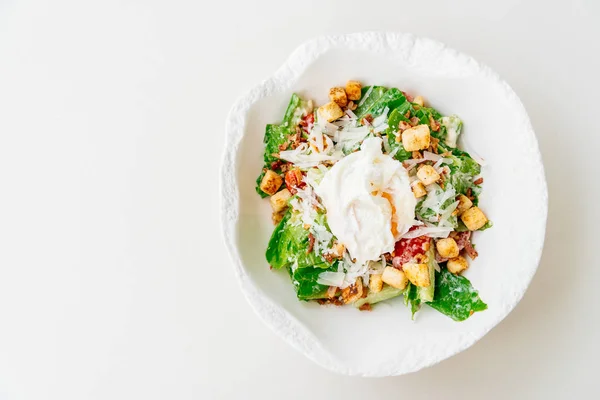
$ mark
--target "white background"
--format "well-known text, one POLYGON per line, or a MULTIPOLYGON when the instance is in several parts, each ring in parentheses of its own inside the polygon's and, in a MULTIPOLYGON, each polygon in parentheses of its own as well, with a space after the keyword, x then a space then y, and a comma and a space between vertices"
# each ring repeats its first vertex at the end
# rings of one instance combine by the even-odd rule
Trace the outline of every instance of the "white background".
MULTIPOLYGON (((600 144, 598 129, 600 3, 594 0, 556 1, 325 1, 321 0, 213 2, 191 1, 2 1, 0 12, 0 399, 234 399, 557 398, 596 397, 600 394, 597 361, 600 356, 598 287, 600 279, 597 232, 599 187, 596 158, 600 144), (436 366, 401 378, 365 379, 338 376, 319 368, 276 337, 252 312, 239 290, 221 237, 218 184, 226 114, 234 99, 271 74, 297 45, 317 34, 394 29, 438 39, 490 66, 509 82, 526 106, 538 136, 546 168, 550 198, 548 230, 542 263, 524 299, 509 317, 472 348, 436 366)), ((506 248, 507 261, 520 255, 510 253, 510 243, 497 243, 506 248)))

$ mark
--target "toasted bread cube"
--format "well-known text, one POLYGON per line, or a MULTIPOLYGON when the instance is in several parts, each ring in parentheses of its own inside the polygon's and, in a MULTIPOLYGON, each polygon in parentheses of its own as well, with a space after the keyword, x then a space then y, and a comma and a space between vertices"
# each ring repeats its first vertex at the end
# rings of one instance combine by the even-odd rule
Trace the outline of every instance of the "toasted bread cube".
POLYGON ((421 124, 411 128, 407 129, 402 132, 402 142, 405 149, 410 152, 415 151, 426 149, 430 146, 430 131, 429 126, 425 124, 421 124))
POLYGON ((438 173, 432 166, 428 165, 421 165, 417 171, 417 176, 422 183, 427 186, 437 181, 441 177, 438 173))
POLYGON ((479 229, 485 225, 488 220, 482 211, 478 207, 474 206, 467 210, 461 215, 461 219, 465 225, 470 231, 474 231, 479 229))
POLYGON ((337 105, 341 107, 345 107, 348 103, 348 99, 345 91, 344 88, 339 87, 335 87, 330 89, 329 93, 329 97, 331 101, 336 103, 337 105))
POLYGON ((415 181, 411 186, 413 193, 416 198, 420 198, 426 195, 427 193, 425 187, 421 181, 415 181))
POLYGON ((405 273, 402 271, 393 267, 386 267, 381 277, 382 281, 387 284, 395 288, 403 289, 407 286, 408 280, 405 273))
POLYGON ((277 213, 283 211, 287 208, 287 204, 288 200, 292 197, 291 192, 286 188, 269 197, 273 212, 277 213))
POLYGON ((423 97, 419 95, 414 98, 413 103, 417 104, 422 107, 424 106, 424 99, 423 97))
POLYGON ((272 221, 274 225, 276 225, 280 223, 283 218, 285 214, 285 212, 275 212, 273 213, 272 214, 272 221))
POLYGON ((473 203, 467 196, 460 194, 457 199, 459 203, 456 210, 457 210, 457 215, 460 215, 459 216, 467 210, 472 207, 473 203))
POLYGON ((371 276, 370 274, 369 285, 369 290, 372 292, 377 293, 381 291, 383 287, 383 283, 382 276, 381 274, 372 274, 371 276))
POLYGON ((436 244, 436 248, 440 256, 444 258, 454 258, 459 256, 460 251, 456 242, 453 238, 446 238, 437 240, 436 244))
POLYGON ((361 83, 357 81, 351 80, 350 80, 346 83, 346 87, 345 89, 347 96, 348 99, 353 101, 360 100, 361 96, 361 83))
POLYGON ((448 271, 455 274, 459 274, 460 273, 468 268, 468 264, 467 260, 463 257, 462 256, 458 256, 458 257, 450 259, 447 263, 447 267, 448 271))
POLYGON ((417 286, 422 287, 430 287, 431 283, 428 266, 427 264, 407 263, 402 265, 402 268, 408 279, 412 283, 417 286))
POLYGON ((343 301, 347 304, 355 301, 359 299, 363 296, 364 289, 363 288, 362 278, 358 277, 353 285, 351 285, 342 290, 342 297, 343 301))
POLYGON ((274 195, 279 189, 283 182, 283 178, 272 170, 268 170, 265 174, 262 180, 260 185, 260 189, 264 192, 270 195, 274 195))
POLYGON ((329 252, 330 255, 335 258, 342 258, 344 254, 345 250, 345 245, 335 240, 329 252))
POLYGON ((341 109, 339 105, 332 101, 318 108, 317 114, 319 118, 323 118, 329 122, 332 122, 339 118, 343 116, 344 114, 343 110, 341 109))

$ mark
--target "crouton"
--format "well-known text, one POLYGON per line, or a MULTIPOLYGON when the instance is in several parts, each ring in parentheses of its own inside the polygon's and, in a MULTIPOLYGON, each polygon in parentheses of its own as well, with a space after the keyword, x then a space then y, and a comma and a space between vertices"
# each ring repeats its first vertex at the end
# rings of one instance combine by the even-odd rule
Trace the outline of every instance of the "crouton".
POLYGON ((432 166, 428 165, 421 165, 417 171, 417 176, 422 183, 426 186, 431 184, 439 180, 440 176, 436 170, 432 166))
POLYGON ((411 152, 426 149, 430 146, 430 133, 429 126, 425 124, 421 124, 411 128, 407 129, 402 132, 402 142, 405 149, 406 150, 411 152))
POLYGON ((386 267, 381 277, 382 281, 391 286, 395 288, 402 289, 406 287, 408 280, 406 274, 402 271, 393 267, 386 267))
POLYGON ((279 212, 275 213, 276 212, 272 213, 272 221, 274 225, 276 225, 280 223, 283 218, 285 214, 285 212, 279 212))
POLYGON ((454 258, 459 256, 459 250, 458 246, 456 242, 453 238, 445 238, 437 240, 436 244, 436 248, 440 256, 444 258, 454 258))
POLYGON ((421 181, 415 181, 411 186, 413 193, 416 198, 420 198, 426 195, 427 193, 426 189, 421 181))
POLYGON ((273 212, 277 213, 285 210, 288 206, 287 202, 292 196, 289 190, 287 188, 278 192, 270 197, 270 202, 273 212))
POLYGON ((362 298, 364 289, 363 288, 362 278, 358 277, 353 285, 351 285, 342 290, 342 296, 344 303, 348 304, 362 298))
POLYGON ((382 274, 372 274, 371 276, 370 274, 369 284, 369 288, 371 292, 377 293, 381 291, 383 286, 382 274))
POLYGON ((346 87, 345 89, 347 96, 348 99, 353 101, 360 100, 361 96, 361 82, 351 80, 346 83, 346 87))
POLYGON ((344 254, 345 250, 345 245, 337 241, 336 240, 333 244, 333 245, 329 254, 336 258, 342 258, 344 254))
POLYGON ((456 199, 460 202, 459 203, 456 210, 457 210, 457 215, 460 215, 459 216, 467 210, 472 207, 473 204, 471 200, 466 196, 461 194, 456 199))
POLYGON ((414 98, 413 103, 417 104, 422 107, 424 106, 424 99, 423 97, 419 95, 414 98))
POLYGON ((430 287, 431 283, 428 266, 427 264, 407 263, 402 265, 402 269, 410 282, 417 286, 422 287, 430 287))
POLYGON ((474 206, 467 210, 461 215, 461 219, 465 225, 470 231, 474 231, 479 229, 485 225, 488 220, 482 211, 478 207, 474 206))
POLYGON ((343 110, 341 109, 339 105, 332 101, 318 108, 317 114, 319 118, 323 118, 329 122, 332 122, 339 118, 343 116, 344 114, 343 110))
POLYGON ((348 103, 348 99, 345 91, 344 88, 339 87, 335 87, 330 89, 329 93, 329 97, 331 101, 336 103, 338 106, 342 107, 346 107, 348 103))
POLYGON ((460 273, 468 268, 468 264, 467 260, 463 257, 462 256, 458 256, 458 257, 448 260, 447 264, 447 268, 449 272, 456 274, 460 274, 460 273))
POLYGON ((269 195, 274 195, 278 190, 282 184, 283 180, 281 176, 271 170, 267 170, 262 180, 260 185, 260 189, 264 192, 269 195))

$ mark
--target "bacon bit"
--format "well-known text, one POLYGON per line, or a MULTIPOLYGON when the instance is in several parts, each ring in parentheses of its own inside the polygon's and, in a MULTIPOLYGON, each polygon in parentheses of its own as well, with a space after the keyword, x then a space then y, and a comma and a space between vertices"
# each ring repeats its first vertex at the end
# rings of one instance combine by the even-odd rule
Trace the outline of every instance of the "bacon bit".
POLYGON ((429 150, 434 153, 437 154, 438 152, 439 139, 436 138, 432 136, 430 138, 430 145, 429 150))
POLYGON ((485 180, 481 177, 479 178, 473 182, 476 185, 481 185, 484 181, 485 180))
POLYGON ((298 127, 296 127, 295 133, 290 135, 288 139, 291 143, 291 149, 295 149, 300 145, 302 136, 302 130, 298 127))
POLYGON ((279 149, 280 151, 284 151, 288 148, 290 143, 288 142, 290 141, 287 141, 283 143, 284 144, 279 145, 279 149))
POLYGON ((478 253, 472 245, 471 241, 469 239, 465 244, 465 245, 464 249, 467 255, 473 260, 474 260, 478 257, 478 253))
POLYGON ((335 298, 327 299, 317 299, 317 303, 321 305, 330 305, 341 306, 344 304, 343 301, 340 300, 339 297, 333 297, 335 298))
POLYGON ((314 123, 314 113, 310 113, 303 119, 307 125, 315 124, 314 123))
POLYGON ((330 286, 327 291, 327 296, 330 300, 331 299, 335 297, 338 290, 339 289, 335 286, 330 286))
POLYGON ((405 118, 409 119, 410 117, 410 110, 406 112, 404 116, 405 116, 405 118))
MULTIPOLYGON (((475 259, 478 255, 477 251, 473 247, 471 241, 472 232, 468 231, 463 232, 451 232, 450 235, 455 241, 457 244, 459 251, 465 250, 465 252, 471 259, 475 259)), ((446 259, 442 261, 448 261, 446 259)))
POLYGON ((431 129, 436 132, 439 131, 440 127, 440 125, 436 120, 435 121, 431 115, 429 118, 430 126, 431 124, 431 129))
POLYGON ((312 252, 313 250, 314 245, 315 241, 315 238, 312 233, 309 233, 308 238, 309 245, 307 250, 306 253, 308 254, 312 252))
POLYGON ((299 168, 295 168, 290 170, 285 173, 285 183, 287 187, 291 194, 295 194, 297 192, 297 188, 303 188, 306 184, 302 181, 303 177, 302 173, 299 168))
POLYGON ((270 168, 271 170, 275 171, 281 168, 281 167, 285 162, 281 160, 277 160, 277 161, 272 162, 270 168))
POLYGON ((373 117, 371 114, 368 114, 362 119, 363 123, 363 125, 366 125, 366 123, 363 122, 365 121, 367 121, 368 124, 370 124, 372 123, 374 118, 373 117))
POLYGON ((422 159, 423 157, 424 156, 420 153, 422 152, 417 151, 413 151, 412 154, 412 158, 415 159, 422 159))
POLYGON ((410 118, 410 122, 411 126, 414 126, 419 125, 420 121, 416 116, 414 116, 410 118))
POLYGON ((404 96, 405 96, 408 101, 412 103, 414 99, 413 96, 412 96, 407 93, 403 91, 402 92, 404 96))
POLYGON ((405 121, 400 121, 400 122, 398 127, 401 133, 403 131, 410 128, 411 126, 410 124, 405 121))
POLYGON ((269 268, 271 270, 273 270, 273 266, 270 265, 269 268))
POLYGON ((291 164, 287 163, 283 163, 285 164, 281 165, 280 170, 281 168, 281 173, 286 173, 288 170, 291 164))
POLYGON ((370 303, 366 303, 362 305, 359 308, 360 311, 372 311, 372 308, 370 303))

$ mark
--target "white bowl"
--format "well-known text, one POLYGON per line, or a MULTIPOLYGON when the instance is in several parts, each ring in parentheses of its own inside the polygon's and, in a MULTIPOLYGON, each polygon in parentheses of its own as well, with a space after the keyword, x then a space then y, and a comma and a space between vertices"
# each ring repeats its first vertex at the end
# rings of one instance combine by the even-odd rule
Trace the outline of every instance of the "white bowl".
POLYGON ((225 237, 241 287, 251 305, 264 322, 289 343, 318 364, 330 370, 349 375, 384 376, 405 374, 432 365, 469 347, 507 316, 522 297, 535 272, 542 252, 547 214, 547 189, 538 145, 524 107, 512 89, 493 72, 470 57, 448 48, 441 43, 404 34, 380 33, 363 33, 319 38, 300 46, 276 73, 237 101, 230 112, 226 127, 227 141, 222 172, 222 215, 225 237), (490 308, 459 323, 425 306, 413 322, 401 299, 375 306, 373 312, 360 312, 352 307, 325 307, 297 300, 291 283, 285 271, 270 271, 263 253, 273 228, 268 201, 260 198, 255 191, 255 180, 262 168, 263 134, 266 123, 277 123, 281 120, 290 96, 294 92, 323 104, 331 85, 343 85, 347 79, 356 79, 367 85, 375 84, 396 87, 413 95, 420 94, 443 114, 458 114, 464 121, 463 146, 486 160, 482 173, 485 180, 480 205, 494 223, 493 228, 474 236, 480 256, 465 274, 490 308))

